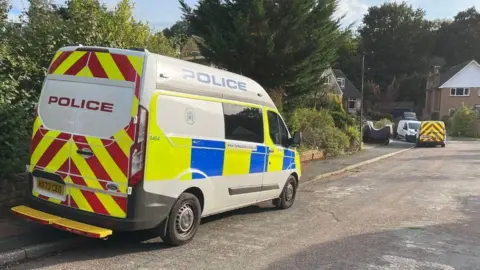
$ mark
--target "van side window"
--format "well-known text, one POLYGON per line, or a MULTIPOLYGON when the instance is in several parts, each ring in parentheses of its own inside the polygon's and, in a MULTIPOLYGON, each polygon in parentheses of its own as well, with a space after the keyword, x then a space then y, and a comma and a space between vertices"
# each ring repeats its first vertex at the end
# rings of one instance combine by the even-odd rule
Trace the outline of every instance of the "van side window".
POLYGON ((223 106, 225 129, 225 139, 244 141, 250 142, 263 143, 264 141, 263 121, 262 112, 260 109, 256 108, 247 107, 239 105, 227 104, 224 103, 223 106))
POLYGON ((288 131, 280 117, 275 113, 271 111, 268 111, 268 116, 269 128, 270 136, 274 144, 278 145, 282 145, 284 147, 288 147, 288 131))
POLYGON ((407 127, 407 122, 405 122, 403 129, 405 129, 406 131, 407 127))

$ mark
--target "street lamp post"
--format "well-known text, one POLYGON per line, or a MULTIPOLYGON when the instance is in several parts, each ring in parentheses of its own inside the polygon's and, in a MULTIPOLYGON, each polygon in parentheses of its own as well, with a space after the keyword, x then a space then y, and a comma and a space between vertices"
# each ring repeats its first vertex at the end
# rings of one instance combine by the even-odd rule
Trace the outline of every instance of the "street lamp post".
POLYGON ((364 102, 364 87, 365 69, 365 56, 368 54, 373 54, 373 51, 368 53, 364 52, 362 54, 362 69, 361 88, 361 103, 360 110, 361 108, 360 123, 361 142, 360 146, 362 150, 363 142, 363 120, 364 102))
POLYGON ((361 112, 360 119, 360 130, 361 136, 360 147, 361 151, 363 147, 363 114, 364 90, 364 77, 365 59, 365 52, 363 52, 362 57, 362 69, 361 88, 361 101, 360 108, 361 112))

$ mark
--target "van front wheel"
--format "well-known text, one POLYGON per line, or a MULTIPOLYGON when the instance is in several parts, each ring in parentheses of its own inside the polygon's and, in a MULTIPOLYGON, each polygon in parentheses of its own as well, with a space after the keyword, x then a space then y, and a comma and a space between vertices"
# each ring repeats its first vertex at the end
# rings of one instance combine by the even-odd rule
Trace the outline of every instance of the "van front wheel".
POLYGON ((279 198, 273 200, 273 203, 277 208, 282 209, 287 209, 291 207, 295 201, 297 189, 297 185, 296 180, 294 176, 290 175, 287 181, 279 198))
POLYGON ((201 217, 201 206, 197 197, 189 193, 184 193, 180 195, 172 209, 169 216, 165 235, 161 237, 165 243, 171 246, 178 246, 183 245, 191 241, 195 235, 200 223, 201 217))

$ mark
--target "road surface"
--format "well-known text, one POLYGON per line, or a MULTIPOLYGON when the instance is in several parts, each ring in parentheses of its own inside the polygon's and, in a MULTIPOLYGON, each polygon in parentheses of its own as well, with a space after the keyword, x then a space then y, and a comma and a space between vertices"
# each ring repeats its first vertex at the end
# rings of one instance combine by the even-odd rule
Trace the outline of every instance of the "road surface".
POLYGON ((188 245, 177 248, 167 248, 157 239, 139 241, 143 234, 121 235, 106 241, 96 241, 71 251, 18 265, 13 269, 255 269, 480 269, 480 142, 452 142, 445 148, 429 148, 413 149, 388 159, 325 181, 306 183, 301 186, 295 206, 288 210, 274 210, 268 203, 205 219, 194 241, 188 245))

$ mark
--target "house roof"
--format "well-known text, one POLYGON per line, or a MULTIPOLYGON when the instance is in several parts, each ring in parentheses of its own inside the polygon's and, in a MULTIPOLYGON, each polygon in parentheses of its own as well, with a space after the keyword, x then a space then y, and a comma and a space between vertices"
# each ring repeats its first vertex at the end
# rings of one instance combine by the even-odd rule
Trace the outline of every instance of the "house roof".
POLYGON ((441 73, 440 74, 440 82, 439 84, 440 86, 444 84, 459 72, 469 64, 473 61, 471 60, 464 62, 455 66, 450 67, 449 69, 441 73))
POLYGON ((349 98, 359 98, 361 97, 361 93, 345 75, 341 70, 337 69, 335 69, 334 72, 336 78, 344 78, 345 80, 345 87, 342 89, 341 90, 343 93, 344 97, 349 98))
POLYGON ((480 80, 479 76, 480 70, 480 64, 474 60, 470 60, 467 64, 463 63, 451 69, 451 72, 458 71, 454 74, 444 82, 442 82, 439 88, 445 88, 468 87, 480 87, 480 80))

